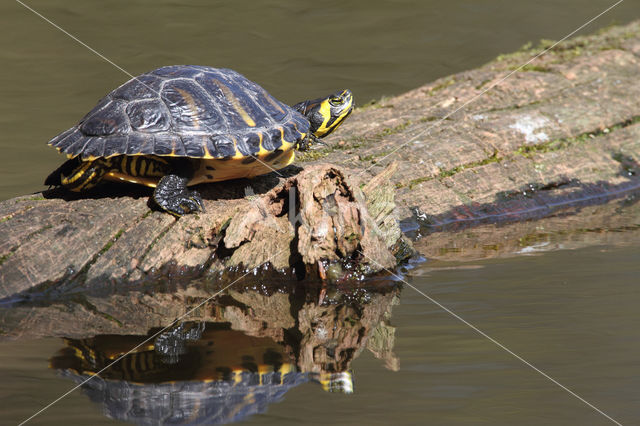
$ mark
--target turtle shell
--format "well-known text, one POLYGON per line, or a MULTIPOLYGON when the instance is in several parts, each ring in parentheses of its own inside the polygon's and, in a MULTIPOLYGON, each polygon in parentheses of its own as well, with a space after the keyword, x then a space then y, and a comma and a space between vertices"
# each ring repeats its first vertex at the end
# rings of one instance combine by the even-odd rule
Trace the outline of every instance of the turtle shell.
POLYGON ((75 126, 52 139, 49 144, 72 158, 78 156, 85 160, 118 155, 151 155, 215 159, 220 158, 241 158, 281 150, 290 150, 309 133, 309 122, 304 116, 271 96, 266 90, 233 70, 198 66, 177 65, 160 68, 132 79, 110 93, 75 126))

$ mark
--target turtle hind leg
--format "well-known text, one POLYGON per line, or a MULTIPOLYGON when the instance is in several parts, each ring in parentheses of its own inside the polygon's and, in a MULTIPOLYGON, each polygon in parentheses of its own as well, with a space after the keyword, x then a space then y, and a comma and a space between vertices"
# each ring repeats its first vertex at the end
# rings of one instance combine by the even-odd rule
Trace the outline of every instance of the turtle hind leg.
POLYGON ((69 190, 76 192, 82 191, 91 188, 100 182, 105 174, 110 170, 110 161, 105 159, 100 159, 92 161, 81 161, 78 156, 65 162, 57 169, 48 176, 45 181, 45 185, 56 186, 61 186, 69 190))
POLYGON ((198 192, 188 190, 187 185, 189 178, 169 174, 161 178, 154 191, 153 198, 156 204, 164 210, 178 217, 190 212, 205 211, 202 200, 198 192))

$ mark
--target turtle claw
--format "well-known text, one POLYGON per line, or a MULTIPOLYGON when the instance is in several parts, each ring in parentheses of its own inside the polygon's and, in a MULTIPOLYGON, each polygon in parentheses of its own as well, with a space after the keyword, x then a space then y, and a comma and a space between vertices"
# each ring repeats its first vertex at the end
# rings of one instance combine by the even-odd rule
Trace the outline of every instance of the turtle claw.
POLYGON ((166 175, 160 181, 156 187, 153 196, 155 203, 164 210, 178 217, 188 213, 200 211, 204 212, 205 210, 200 194, 196 191, 189 191, 187 188, 188 179, 175 175, 166 175))
POLYGON ((187 198, 180 199, 180 206, 185 213, 200 211, 205 212, 205 209, 199 193, 195 191, 188 192, 187 198))
POLYGON ((191 194, 191 198, 197 206, 197 209, 193 209, 199 211, 200 211, 204 213, 206 210, 203 202, 200 195, 197 191, 192 191, 191 194))

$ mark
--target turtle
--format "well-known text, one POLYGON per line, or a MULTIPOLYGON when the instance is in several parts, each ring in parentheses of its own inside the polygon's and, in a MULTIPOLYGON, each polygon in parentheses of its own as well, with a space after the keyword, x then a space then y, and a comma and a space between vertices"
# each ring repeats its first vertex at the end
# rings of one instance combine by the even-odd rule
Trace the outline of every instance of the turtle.
POLYGON ((153 199, 160 208, 176 216, 205 210, 199 192, 187 188, 201 183, 259 176, 287 166, 293 162, 296 150, 305 151, 335 130, 354 109, 353 96, 349 89, 339 90, 327 96, 298 103, 291 107, 277 100, 259 85, 232 69, 192 65, 175 65, 162 67, 135 77, 109 93, 76 125, 50 140, 47 144, 67 155, 68 160, 46 178, 45 184, 77 192, 88 190, 102 181, 125 181, 154 188, 153 199))

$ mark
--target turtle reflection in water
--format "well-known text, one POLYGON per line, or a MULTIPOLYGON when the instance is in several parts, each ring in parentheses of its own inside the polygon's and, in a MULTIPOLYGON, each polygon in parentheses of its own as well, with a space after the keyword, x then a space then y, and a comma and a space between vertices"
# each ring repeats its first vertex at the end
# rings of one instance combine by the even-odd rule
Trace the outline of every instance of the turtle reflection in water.
MULTIPOLYGON (((85 328, 85 335, 94 337, 79 339, 65 339, 66 346, 51 360, 51 367, 59 370, 62 375, 80 383, 112 363, 109 368, 84 384, 83 388, 93 401, 103 405, 103 410, 109 417, 144 424, 173 423, 190 424, 234 422, 266 410, 268 404, 281 400, 287 391, 305 382, 318 382, 325 391, 347 393, 353 392, 351 364, 366 347, 376 358, 382 359, 388 369, 395 371, 400 367, 393 351, 395 329, 389 324, 392 306, 396 303, 400 288, 395 281, 371 281, 360 287, 334 287, 327 291, 320 304, 317 297, 325 288, 307 281, 303 286, 282 284, 252 289, 253 282, 226 292, 224 296, 208 302, 199 311, 198 322, 186 322, 166 330, 131 354, 127 352, 158 332, 140 325, 138 335, 94 335, 100 328, 85 328)), ((158 300, 148 306, 165 306, 160 295, 158 300)), ((175 295, 171 303, 187 303, 175 295)), ((188 305, 182 305, 186 311, 194 301, 190 295, 188 305)))
MULTIPOLYGON (((281 346, 269 338, 249 336, 239 331, 231 330, 227 323, 185 323, 159 336, 160 344, 152 342, 127 355, 85 384, 83 388, 92 401, 103 404, 106 415, 112 418, 143 424, 217 424, 238 421, 251 415, 264 412, 269 404, 280 401, 289 389, 311 380, 319 382, 326 391, 352 393, 351 373, 346 372, 310 374, 299 372, 281 346), (181 342, 180 335, 187 336, 181 342)), ((50 366, 61 371, 62 375, 80 383, 105 367, 137 345, 145 336, 101 335, 86 339, 65 339, 66 347, 51 359, 50 366)))
POLYGON ((296 150, 305 151, 314 143, 333 132, 353 110, 353 97, 349 90, 340 90, 326 97, 305 101, 289 107, 268 94, 263 88, 233 70, 198 66, 177 65, 160 68, 134 78, 110 93, 76 125, 52 139, 49 144, 70 158, 46 178, 45 185, 64 187, 72 191, 85 191, 103 180, 132 182, 155 188, 153 198, 159 207, 177 216, 204 209, 200 195, 186 187, 201 183, 253 177, 286 167, 293 162, 296 150))

